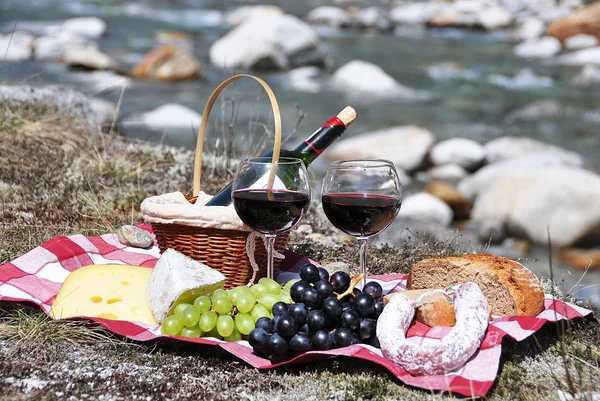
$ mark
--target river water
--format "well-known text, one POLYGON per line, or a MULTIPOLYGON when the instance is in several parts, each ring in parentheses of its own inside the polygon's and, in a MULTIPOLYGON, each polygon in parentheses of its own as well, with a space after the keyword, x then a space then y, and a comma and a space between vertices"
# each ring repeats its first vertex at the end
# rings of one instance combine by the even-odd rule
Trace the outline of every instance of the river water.
MULTIPOLYGON (((572 88, 570 81, 580 68, 562 66, 550 62, 521 60, 512 54, 514 43, 505 39, 507 32, 486 33, 460 30, 421 30, 412 27, 385 34, 368 34, 356 31, 319 30, 324 51, 331 59, 333 65, 320 71, 314 91, 297 89, 290 85, 287 73, 257 72, 274 88, 282 110, 284 131, 289 132, 298 120, 297 104, 306 114, 297 135, 290 137, 288 146, 292 146, 307 136, 324 121, 350 103, 358 110, 359 118, 345 135, 352 136, 371 130, 398 125, 412 124, 428 128, 439 140, 452 137, 467 137, 482 143, 503 135, 526 136, 578 152, 586 157, 589 168, 600 172, 598 125, 600 121, 600 91, 572 88), (326 81, 333 70, 354 58, 376 63, 402 84, 424 91, 430 96, 428 101, 412 101, 357 99, 329 88, 326 81), (512 119, 510 114, 533 101, 553 98, 566 108, 560 117, 526 121, 512 119), (458 63, 468 71, 464 77, 456 79, 437 78, 427 73, 427 67, 446 62, 458 63)), ((154 36, 158 30, 187 32, 194 39, 194 53, 202 63, 206 76, 205 80, 182 83, 162 83, 134 80, 125 90, 121 112, 125 120, 166 103, 179 103, 201 112, 210 93, 225 78, 242 70, 224 71, 208 63, 208 51, 212 42, 228 31, 221 19, 224 12, 241 5, 257 4, 250 1, 149 0, 137 3, 119 0, 0 0, 0 28, 8 32, 16 20, 54 20, 91 15, 100 17, 107 22, 108 32, 99 42, 101 50, 131 66, 155 46, 154 36)), ((59 63, 32 62, 5 63, 0 72, 0 81, 49 82, 67 84, 116 102, 121 92, 120 85, 107 88, 91 83, 83 72, 74 73, 59 63)), ((251 84, 243 83, 236 91, 240 110, 247 110, 269 122, 268 100, 251 84)), ((193 148, 195 141, 193 130, 182 134, 163 136, 133 125, 123 127, 124 134, 193 148)), ((280 5, 287 12, 302 17, 313 7, 333 3, 320 0, 274 0, 261 2, 280 5)), ((548 262, 543 249, 535 247, 533 254, 541 261, 527 264, 539 274, 547 275, 548 262)), ((563 277, 570 288, 582 275, 558 264, 557 276, 563 277)), ((591 287, 577 294, 600 305, 600 289, 591 287)), ((582 286, 599 284, 600 275, 595 272, 583 278, 582 286)), ((322 171, 324 165, 317 163, 311 170, 322 171)))

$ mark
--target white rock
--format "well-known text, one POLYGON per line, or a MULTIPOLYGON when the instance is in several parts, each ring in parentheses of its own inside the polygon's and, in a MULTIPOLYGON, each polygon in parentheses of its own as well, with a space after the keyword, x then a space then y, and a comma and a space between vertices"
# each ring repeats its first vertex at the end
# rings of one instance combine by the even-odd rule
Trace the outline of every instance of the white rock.
POLYGON ((0 32, 10 32, 14 29, 16 24, 16 30, 28 32, 36 36, 42 36, 57 33, 61 31, 63 21, 48 21, 43 20, 39 21, 25 20, 16 20, 18 21, 13 21, 0 25, 0 32))
POLYGON ((97 71, 73 72, 70 76, 75 80, 80 82, 95 92, 104 92, 112 89, 117 90, 121 90, 124 88, 128 88, 131 84, 131 78, 110 71, 102 70, 97 71))
POLYGON ((287 69, 305 65, 324 64, 324 57, 320 50, 320 39, 315 30, 303 21, 292 15, 275 15, 265 18, 250 18, 213 43, 209 52, 210 62, 219 68, 249 68, 268 69, 272 68, 287 69))
POLYGON ((314 93, 318 93, 322 89, 322 85, 317 79, 321 72, 320 68, 313 66, 307 66, 305 67, 300 67, 289 71, 286 75, 284 82, 285 85, 297 90, 314 93))
POLYGON ((485 29, 489 31, 498 29, 506 27, 511 25, 513 21, 513 17, 510 11, 502 7, 493 6, 485 9, 478 14, 478 23, 485 29))
POLYGON ((380 158, 392 161, 398 167, 407 171, 412 171, 418 168, 423 162, 429 150, 435 141, 434 135, 426 129, 414 126, 399 126, 366 133, 346 139, 342 139, 331 147, 327 153, 327 158, 335 160, 343 159, 370 158, 380 158))
POLYGON ((576 87, 583 87, 581 88, 589 87, 600 86, 600 66, 592 65, 585 65, 582 69, 573 79, 571 84, 576 87))
POLYGON ((35 50, 34 54, 35 60, 46 61, 58 61, 62 60, 65 50, 70 47, 83 44, 88 41, 84 38, 80 37, 67 32, 61 32, 37 38, 34 43, 35 50))
POLYGON ((519 158, 540 153, 551 155, 555 158, 557 163, 570 166, 583 166, 584 160, 580 154, 552 145, 532 139, 524 137, 504 136, 492 140, 484 145, 487 161, 492 164, 500 161, 519 158))
POLYGON ((32 59, 33 51, 34 36, 29 33, 22 31, 13 31, 15 32, 4 35, 0 35, 0 60, 13 61, 22 61, 32 59))
POLYGON ((457 79, 473 80, 479 78, 477 73, 466 68, 459 64, 451 62, 444 62, 428 66, 425 69, 425 73, 431 78, 437 80, 444 81, 448 80, 457 79))
POLYGON ((197 129, 201 123, 202 115, 185 106, 177 104, 166 104, 143 114, 137 119, 134 121, 144 124, 151 129, 158 131, 168 129, 175 129, 190 130, 193 128, 197 129))
POLYGON ((514 54, 520 57, 529 58, 549 58, 557 54, 561 49, 561 44, 559 40, 550 36, 545 36, 545 37, 528 40, 514 47, 514 54))
POLYGON ((411 3, 397 6, 390 11, 389 16, 394 23, 399 24, 407 24, 416 25, 425 24, 434 10, 435 7, 433 3, 425 2, 421 2, 417 3, 411 3))
POLYGON ((76 44, 66 47, 63 56, 63 60, 66 64, 86 67, 92 69, 114 69, 117 65, 116 61, 101 51, 99 49, 95 43, 91 43, 87 44, 76 44))
POLYGON ((414 220, 423 223, 440 225, 445 227, 449 226, 453 219, 453 213, 451 208, 444 202, 437 197, 425 192, 421 192, 416 194, 408 196, 403 200, 401 208, 398 217, 414 220))
POLYGON ((546 31, 546 27, 544 22, 537 18, 526 18, 521 24, 515 33, 515 37, 519 40, 524 41, 535 39, 539 37, 543 36, 546 31))
POLYGON ((306 15, 305 19, 311 24, 322 25, 333 27, 346 27, 352 24, 352 19, 349 13, 345 10, 339 7, 331 6, 322 6, 313 9, 306 15))
POLYGON ((460 192, 471 199, 475 198, 493 184, 497 178, 510 171, 523 171, 541 167, 570 165, 556 156, 555 152, 542 152, 511 159, 505 160, 488 165, 480 169, 475 173, 463 179, 459 182, 457 187, 460 192))
POLYGON ((419 173, 418 178, 422 178, 423 181, 437 180, 441 180, 456 181, 461 179, 467 176, 468 172, 461 166, 457 164, 446 164, 438 166, 435 166, 422 173, 419 173))
POLYGON ((560 247, 573 245, 587 236, 599 236, 600 230, 600 176, 591 172, 571 167, 547 167, 537 169, 506 172, 501 175, 485 190, 477 197, 472 214, 474 219, 496 219, 504 222, 509 232, 516 235, 523 235, 538 244, 547 245, 548 237, 547 231, 549 227, 552 244, 560 247))
POLYGON ((564 45, 566 49, 573 50, 586 48, 598 46, 598 40, 595 36, 591 35, 583 34, 579 34, 570 37, 565 40, 564 45))
POLYGON ((259 18, 269 18, 276 15, 282 15, 283 13, 282 8, 272 5, 254 5, 250 6, 243 6, 235 9, 228 13, 227 12, 226 20, 229 25, 233 27, 238 25, 252 18, 258 17, 259 18))
POLYGON ((417 99, 423 96, 419 91, 402 85, 389 75, 380 67, 374 64, 360 60, 353 60, 339 68, 332 76, 332 83, 341 90, 349 92, 354 95, 367 95, 384 98, 393 97, 398 97, 411 100, 417 99))
POLYGON ((517 75, 512 77, 499 74, 494 74, 489 76, 488 79, 490 83, 510 89, 517 90, 525 90, 537 87, 552 87, 555 81, 550 77, 539 75, 529 68, 522 68, 517 75))
POLYGON ((156 321, 162 322, 170 310, 172 306, 180 303, 193 301, 196 297, 209 294, 224 284, 226 277, 218 271, 172 249, 167 249, 158 260, 148 280, 146 289, 148 304, 156 321))
POLYGON ((485 158, 486 154, 482 145, 470 139, 462 138, 453 138, 439 142, 430 150, 430 158, 434 165, 438 166, 452 163, 456 164, 468 170, 471 170, 479 166, 485 158))
POLYGON ((560 7, 551 7, 540 9, 538 15, 539 18, 546 22, 551 22, 568 17, 572 13, 572 9, 568 7, 558 6, 560 7))
POLYGON ((600 47, 589 48, 580 50, 565 54, 558 59, 559 63, 570 65, 580 65, 593 64, 600 65, 600 47))
POLYGON ((392 22, 388 17, 386 12, 382 8, 373 6, 368 8, 359 9, 354 16, 354 20, 357 25, 363 28, 372 28, 377 29, 381 31, 387 31, 392 29, 392 22))
POLYGON ((90 38, 100 38, 105 34, 106 30, 106 23, 102 19, 95 17, 79 17, 66 20, 62 26, 62 31, 70 33, 75 34, 83 35, 90 38))
POLYGON ((552 99, 544 99, 529 104, 524 107, 513 112, 509 115, 509 119, 532 120, 536 120, 560 118, 565 112, 565 108, 559 101, 552 99))

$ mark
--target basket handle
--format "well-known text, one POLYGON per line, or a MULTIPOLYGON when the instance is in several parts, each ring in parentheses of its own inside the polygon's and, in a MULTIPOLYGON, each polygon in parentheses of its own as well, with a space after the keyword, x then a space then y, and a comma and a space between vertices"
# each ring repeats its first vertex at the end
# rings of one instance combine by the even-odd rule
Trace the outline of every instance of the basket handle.
POLYGON ((282 129, 280 110, 274 93, 267 83, 263 80, 255 76, 248 74, 238 74, 227 79, 220 84, 213 92, 210 96, 203 112, 197 139, 195 158, 193 182, 193 196, 197 196, 200 190, 202 157, 204 139, 208 122, 208 117, 213 106, 219 95, 224 88, 232 82, 241 78, 246 77, 251 78, 258 82, 265 90, 270 100, 274 118, 275 134, 275 139, 273 151, 272 162, 267 187, 269 190, 273 186, 276 173, 276 165, 278 161, 280 153, 282 129))

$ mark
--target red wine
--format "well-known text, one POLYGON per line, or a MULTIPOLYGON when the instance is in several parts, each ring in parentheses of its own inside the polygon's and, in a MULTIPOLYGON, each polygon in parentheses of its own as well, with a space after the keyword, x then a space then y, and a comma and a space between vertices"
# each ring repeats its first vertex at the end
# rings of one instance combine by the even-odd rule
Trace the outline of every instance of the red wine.
POLYGON ((400 208, 401 201, 390 196, 354 193, 340 193, 338 194, 330 194, 322 196, 322 203, 324 211, 330 221, 334 226, 350 235, 358 237, 367 237, 378 233, 385 229, 395 218, 400 208))
POLYGON ((249 227, 263 234, 276 234, 288 230, 300 220, 309 202, 309 198, 307 194, 299 192, 285 190, 249 189, 233 191, 233 203, 236 211, 241 220, 249 227), (272 199, 269 198, 272 193, 272 199))
MULTIPOLYGON (((301 159, 307 167, 313 161, 329 146, 344 133, 348 126, 352 124, 356 118, 356 113, 353 108, 348 106, 337 115, 328 120, 305 141, 291 151, 284 149, 280 149, 280 157, 291 157, 301 159)), ((217 193, 206 205, 209 206, 228 206, 232 201, 231 195, 232 187, 232 182, 230 182, 217 193)), ((260 178, 256 171, 249 171, 247 180, 255 181, 260 178)), ((269 150, 260 157, 272 157, 273 150, 269 150)))

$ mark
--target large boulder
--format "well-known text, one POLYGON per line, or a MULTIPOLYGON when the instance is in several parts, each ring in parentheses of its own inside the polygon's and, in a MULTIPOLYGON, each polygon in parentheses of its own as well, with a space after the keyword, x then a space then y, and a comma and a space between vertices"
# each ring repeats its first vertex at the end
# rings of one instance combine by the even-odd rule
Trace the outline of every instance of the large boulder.
POLYGON ((347 91, 356 96, 360 96, 365 95, 384 98, 395 97, 413 100, 423 97, 420 91, 402 85, 389 75, 380 67, 374 64, 360 60, 353 60, 339 68, 332 76, 332 81, 333 85, 344 91, 347 91))
POLYGON ((556 38, 548 36, 544 36, 546 37, 530 39, 515 46, 513 50, 516 56, 527 58, 550 58, 560 52, 561 48, 561 43, 556 38))
POLYGON ((493 163, 504 160, 519 158, 541 153, 552 156, 558 163, 571 166, 582 166, 584 163, 584 158, 579 154, 575 152, 569 151, 560 147, 544 143, 530 138, 522 137, 505 136, 491 140, 484 145, 487 161, 493 163))
POLYGON ((77 35, 82 35, 93 39, 99 38, 105 34, 106 30, 106 23, 102 19, 95 17, 79 17, 66 20, 62 25, 62 31, 77 35))
POLYGON ((35 59, 41 61, 61 61, 67 48, 71 47, 84 45, 88 41, 84 38, 67 32, 60 32, 36 38, 34 45, 35 49, 34 56, 35 59))
POLYGON ((471 199, 475 198, 480 194, 484 192, 500 177, 509 172, 514 172, 525 171, 541 167, 564 166, 570 164, 556 156, 556 153, 550 152, 544 152, 542 153, 536 153, 512 159, 504 160, 496 163, 490 164, 480 169, 475 173, 460 180, 457 187, 460 192, 471 199))
POLYGON ((82 67, 95 70, 113 69, 117 68, 118 64, 115 60, 101 51, 98 47, 96 43, 87 43, 83 44, 74 44, 65 48, 63 55, 63 61, 67 64, 74 66, 82 67))
POLYGON ((594 3, 586 5, 576 10, 569 17, 555 21, 548 26, 548 33, 563 42, 568 38, 580 34, 587 34, 592 35, 600 39, 600 0, 594 3))
POLYGON ((582 65, 593 64, 600 65, 600 47, 592 47, 568 53, 558 58, 559 63, 570 65, 582 65))
POLYGON ((320 49, 320 39, 315 30, 297 17, 290 15, 273 15, 266 18, 250 18, 213 43, 209 52, 210 62, 219 68, 228 68, 281 69, 285 70, 305 65, 320 65, 324 63, 324 56, 320 49))
POLYGON ((190 51, 184 48, 180 48, 170 45, 164 45, 156 48, 149 52, 133 69, 133 76, 137 78, 152 79, 164 81, 175 81, 188 80, 196 78, 201 78, 203 75, 199 62, 190 51))
POLYGON ((435 141, 434 135, 426 129, 414 126, 399 126, 370 132, 357 136, 341 140, 332 146, 327 153, 327 158, 334 160, 347 159, 361 159, 378 158, 390 160, 397 166, 407 171, 413 171, 422 165, 429 150, 435 141))
POLYGON ((339 28, 350 26, 352 23, 352 18, 348 12, 342 8, 333 6, 322 6, 311 10, 306 16, 305 19, 311 24, 327 26, 339 28))
POLYGON ((256 17, 261 18, 269 18, 276 15, 283 15, 283 10, 279 7, 272 5, 252 5, 250 6, 245 6, 239 7, 227 13, 226 18, 227 23, 232 27, 237 26, 244 22, 248 20, 256 17))
POLYGON ((398 217, 402 219, 408 219, 417 221, 422 223, 431 224, 448 227, 453 219, 453 213, 451 208, 443 201, 437 197, 426 192, 421 192, 406 197, 403 201, 398 217))
POLYGON ((434 165, 440 165, 454 163, 466 169, 471 170, 479 166, 485 158, 486 154, 482 145, 470 139, 462 138, 452 138, 440 142, 433 146, 430 152, 430 158, 434 165))
POLYGON ((5 35, 0 35, 0 60, 13 61, 22 61, 32 59, 33 51, 34 36, 27 32, 21 31, 15 31, 5 35))
POLYGON ((475 202, 472 214, 473 219, 496 219, 504 222, 509 233, 526 237, 538 244, 546 245, 548 240, 548 228, 553 245, 561 247, 591 241, 597 245, 600 235, 600 175, 578 168, 561 166, 505 172, 494 180, 487 189, 481 192, 475 202))

